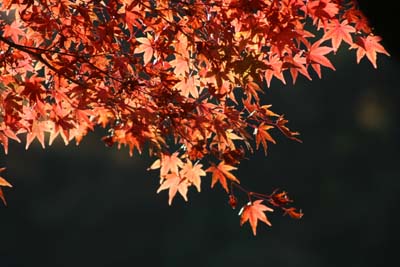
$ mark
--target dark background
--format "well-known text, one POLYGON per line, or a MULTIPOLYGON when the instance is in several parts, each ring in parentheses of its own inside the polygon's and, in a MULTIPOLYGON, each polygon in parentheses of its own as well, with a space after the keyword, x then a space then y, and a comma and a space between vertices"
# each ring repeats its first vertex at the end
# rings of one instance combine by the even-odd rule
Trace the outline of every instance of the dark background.
POLYGON ((376 1, 361 1, 362 7, 377 24, 376 31, 384 37, 384 44, 393 57, 379 57, 377 71, 365 58, 358 66, 355 62, 355 53, 344 48, 333 58, 337 71, 324 70, 322 81, 315 77, 312 82, 300 79, 296 86, 283 86, 275 80, 265 94, 264 103, 274 103, 274 111, 287 115, 292 130, 299 130, 304 144, 299 144, 278 136, 278 144, 271 146, 267 158, 261 151, 242 163, 237 175, 248 188, 267 193, 277 187, 287 190, 297 206, 302 208, 305 214, 299 222, 276 212, 269 216, 274 227, 259 225, 257 237, 253 237, 249 225, 239 226, 238 210, 232 210, 227 203, 227 196, 219 186, 211 190, 209 177, 203 179, 201 195, 191 189, 187 204, 178 195, 170 208, 167 203, 167 192, 155 193, 158 186, 157 173, 145 171, 153 161, 145 156, 129 157, 127 151, 105 147, 99 138, 106 132, 101 129, 85 138, 79 148, 72 144, 66 147, 60 141, 43 151, 36 141, 28 151, 24 151, 24 144, 11 143, 8 156, 0 156, 0 166, 7 166, 5 177, 14 185, 14 189, 5 189, 9 207, 0 207, 0 267, 19 266, 41 267, 66 266, 187 266, 319 266, 381 266, 397 260, 397 249, 400 238, 398 227, 400 202, 400 186, 399 147, 400 127, 399 110, 400 96, 398 82, 400 67, 399 58, 393 40, 394 28, 389 8, 386 14, 379 9, 376 1))

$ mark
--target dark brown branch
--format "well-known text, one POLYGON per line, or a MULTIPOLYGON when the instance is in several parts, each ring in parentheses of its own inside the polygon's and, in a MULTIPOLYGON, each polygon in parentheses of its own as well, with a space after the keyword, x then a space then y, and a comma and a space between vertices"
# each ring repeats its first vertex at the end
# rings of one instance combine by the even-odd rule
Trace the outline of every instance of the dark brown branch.
POLYGON ((56 73, 64 77, 71 82, 72 82, 81 86, 85 85, 81 82, 69 76, 62 73, 45 59, 43 58, 41 54, 33 51, 30 49, 38 49, 36 48, 29 48, 25 46, 17 44, 1 36, 0 37, 0 41, 1 41, 16 49, 29 54, 34 57, 50 69, 56 73))

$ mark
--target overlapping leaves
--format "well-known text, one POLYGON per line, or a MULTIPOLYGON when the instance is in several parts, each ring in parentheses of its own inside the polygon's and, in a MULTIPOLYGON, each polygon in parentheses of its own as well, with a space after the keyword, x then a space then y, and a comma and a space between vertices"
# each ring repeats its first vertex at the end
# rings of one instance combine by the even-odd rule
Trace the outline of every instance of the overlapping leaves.
MULTIPOLYGON (((373 36, 365 16, 358 10, 356 0, 256 0, 252 1, 230 0, 188 0, 172 1, 158 0, 58 1, 8 0, 0 4, 0 142, 7 154, 9 139, 17 141, 25 134, 27 148, 35 139, 44 147, 49 134, 49 144, 60 135, 66 144, 74 140, 79 143, 86 134, 97 126, 108 128, 108 134, 103 139, 107 145, 127 146, 131 155, 136 151, 140 153, 145 149, 158 158, 150 169, 160 169, 161 184, 158 192, 168 189, 170 205, 177 192, 187 200, 187 190, 192 185, 200 192, 201 179, 210 171, 213 187, 217 182, 229 193, 229 183, 239 184, 239 180, 231 173, 248 153, 262 147, 267 154, 268 144, 276 142, 273 137, 279 131, 290 139, 299 141, 297 134, 287 127, 288 120, 270 110, 270 105, 262 104, 261 87, 264 80, 269 87, 274 78, 284 83, 291 77, 293 84, 299 75, 311 79, 310 68, 321 78, 323 68, 335 69, 329 58, 344 42, 356 51, 358 63, 365 55, 375 68, 378 53, 389 54, 379 43, 380 37, 373 36)), ((256 218, 266 222, 257 210, 264 210, 259 202, 254 202, 244 212, 255 230, 256 218)), ((291 214, 296 211, 288 209, 286 213, 291 214)))

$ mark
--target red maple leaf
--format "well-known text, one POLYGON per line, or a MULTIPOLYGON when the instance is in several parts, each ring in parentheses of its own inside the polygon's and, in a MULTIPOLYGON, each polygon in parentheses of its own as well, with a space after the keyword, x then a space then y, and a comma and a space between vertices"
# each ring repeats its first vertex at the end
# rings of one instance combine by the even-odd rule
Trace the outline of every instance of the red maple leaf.
POLYGON ((350 22, 348 23, 353 23, 356 25, 354 26, 357 31, 361 31, 365 33, 366 34, 370 34, 372 30, 369 24, 368 20, 362 12, 362 11, 358 9, 353 6, 353 7, 347 10, 346 11, 343 16, 345 18, 350 22))
MULTIPOLYGON (((230 191, 229 184, 251 198, 262 199, 272 207, 278 207, 293 218, 300 218, 302 213, 286 205, 291 201, 284 192, 266 195, 246 190, 232 172, 244 158, 262 145, 266 154, 269 143, 276 143, 268 131, 274 127, 290 139, 298 141, 298 134, 287 127, 287 120, 260 103, 264 80, 269 87, 273 77, 285 83, 285 73, 290 73, 294 84, 299 74, 311 80, 309 71, 312 67, 321 78, 321 67, 335 69, 328 57, 329 52, 336 52, 344 41, 357 51, 357 63, 366 55, 375 68, 377 53, 389 54, 380 44, 380 38, 370 35, 371 29, 355 0, 214 1, 192 0, 189 5, 183 1, 85 1, 82 5, 75 1, 28 1, 4 0, 0 6, 0 111, 0 143, 7 153, 9 139, 19 140, 25 133, 27 147, 36 139, 44 146, 45 135, 49 133, 49 145, 59 134, 67 145, 74 138, 78 144, 85 134, 99 125, 109 130, 104 140, 107 145, 128 146, 130 155, 136 150, 140 153, 145 149, 159 158, 148 168, 160 171, 160 185, 157 192, 169 189, 169 205, 178 192, 186 201, 188 188, 193 185, 200 192, 203 176, 210 172, 212 188, 218 182, 226 192, 230 191), (207 170, 203 170, 202 160, 215 160, 207 170), (250 142, 253 128, 254 142, 250 142), (236 100, 243 98, 242 104, 236 100)), ((272 210, 257 200, 242 208, 241 224, 249 221, 255 235, 258 219, 270 225, 264 213, 272 210)), ((233 192, 229 194, 229 203, 234 208, 238 202, 233 192)), ((0 188, 11 185, 2 178, 0 188)), ((0 197, 5 202, 3 192, 0 197)))
POLYGON ((306 77, 310 80, 312 79, 308 72, 308 71, 305 65, 307 61, 307 59, 299 53, 298 53, 294 56, 285 56, 283 66, 289 68, 292 78, 292 83, 295 84, 297 77, 299 73, 306 77))
POLYGON ((12 42, 18 43, 19 37, 25 35, 24 31, 21 30, 19 22, 16 20, 12 22, 11 25, 7 24, 4 27, 4 34, 3 32, 4 37, 12 37, 10 38, 14 41, 12 42))
POLYGON ((240 217, 241 215, 240 222, 241 227, 245 222, 249 221, 250 224, 254 235, 256 235, 256 231, 257 225, 259 220, 270 226, 271 226, 271 224, 265 214, 265 211, 269 211, 271 212, 274 210, 267 206, 262 204, 263 200, 255 200, 257 201, 250 202, 245 206, 243 207, 239 213, 240 217))
POLYGON ((328 19, 332 18, 339 12, 339 8, 337 4, 330 0, 310 0, 312 1, 307 1, 307 8, 310 13, 314 16, 315 16, 314 23, 315 23, 318 18, 323 20, 324 21, 328 19))
POLYGON ((347 20, 343 20, 341 23, 337 20, 334 20, 326 26, 327 31, 323 37, 323 39, 331 39, 333 51, 336 52, 340 45, 342 41, 344 41, 350 45, 353 43, 351 33, 353 33, 356 31, 354 27, 350 25, 349 25, 347 20))
POLYGON ((284 212, 284 215, 288 214, 291 217, 295 219, 301 219, 303 216, 304 215, 301 210, 299 211, 296 210, 296 208, 292 207, 288 208, 283 208, 284 212))
POLYGON ((335 68, 330 61, 325 55, 329 53, 333 50, 331 47, 325 46, 321 46, 319 45, 323 42, 321 41, 316 41, 309 49, 307 55, 307 59, 308 63, 311 63, 311 65, 321 79, 321 72, 320 65, 333 69, 331 70, 335 70, 335 68))
POLYGON ((283 63, 280 58, 276 55, 272 56, 271 54, 269 57, 269 60, 266 60, 266 63, 268 67, 265 72, 265 79, 267 83, 267 86, 270 87, 270 84, 273 76, 274 78, 274 75, 277 79, 281 80, 283 84, 286 84, 282 69, 283 63))
POLYGON ((381 37, 372 35, 370 35, 366 37, 358 37, 355 42, 351 48, 356 48, 357 50, 357 63, 359 63, 362 58, 366 55, 369 60, 376 69, 377 67, 376 61, 377 57, 377 53, 382 53, 388 56, 390 56, 388 52, 385 49, 379 42, 381 41, 381 37))

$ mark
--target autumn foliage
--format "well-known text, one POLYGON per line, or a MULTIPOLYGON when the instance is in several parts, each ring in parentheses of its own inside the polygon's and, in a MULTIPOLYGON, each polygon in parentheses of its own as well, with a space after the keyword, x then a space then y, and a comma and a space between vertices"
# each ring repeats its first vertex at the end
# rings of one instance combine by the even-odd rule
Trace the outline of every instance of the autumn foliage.
MULTIPOLYGON (((268 195, 250 191, 241 186, 235 171, 245 156, 260 148, 267 154, 268 146, 276 143, 274 136, 280 133, 292 140, 299 141, 297 132, 288 129, 288 119, 271 111, 271 105, 260 99, 265 83, 269 88, 272 79, 295 83, 300 75, 311 80, 311 71, 321 77, 323 68, 336 70, 329 58, 343 45, 356 52, 357 63, 365 56, 376 69, 377 53, 388 54, 380 43, 380 37, 373 35, 370 26, 354 0, 179 0, 175 1, 155 0, 4 0, 0 6, 0 141, 7 155, 9 139, 19 142, 24 137, 27 149, 35 139, 44 147, 60 135, 66 145, 74 140, 78 144, 86 134, 97 126, 108 129, 108 134, 102 138, 107 146, 128 146, 130 155, 146 151, 157 158, 148 170, 159 170, 160 186, 156 192, 168 190, 170 205, 178 192, 186 201, 188 189, 201 191, 201 185, 207 176, 211 176, 211 188, 219 184, 228 194, 229 204, 234 208, 238 205, 237 192, 243 195, 245 204, 241 204, 240 225, 249 222, 255 235, 258 220, 271 225, 265 213, 278 209, 294 218, 302 218, 302 212, 290 206, 292 202, 284 191, 275 191, 268 195)), ((0 186, 12 186, 5 179, 0 178, 0 186)), ((0 187, 0 197, 5 201, 0 187)))

